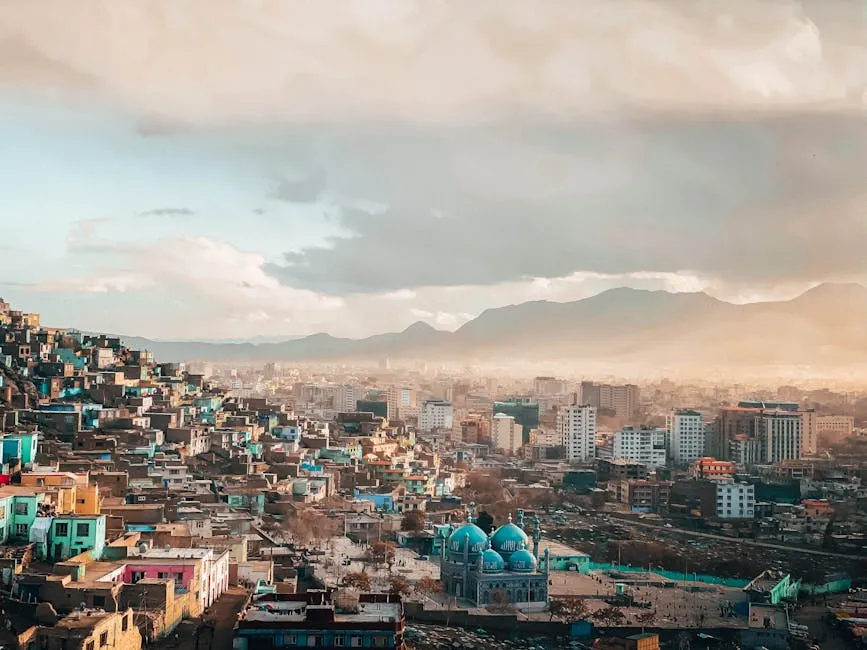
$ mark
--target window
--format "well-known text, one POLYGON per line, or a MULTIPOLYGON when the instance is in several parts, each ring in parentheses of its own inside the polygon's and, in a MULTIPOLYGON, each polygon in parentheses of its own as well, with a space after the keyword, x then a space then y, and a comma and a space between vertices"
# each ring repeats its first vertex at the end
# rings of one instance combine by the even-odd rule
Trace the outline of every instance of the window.
POLYGON ((107 631, 105 631, 100 634, 100 647, 106 646, 108 642, 108 635, 107 631))
POLYGON ((103 596, 94 596, 93 599, 93 604, 94 608, 103 608, 105 605, 105 597, 103 596))
POLYGON ((85 504, 85 499, 77 499, 76 502, 81 505, 85 504))
POLYGON ((374 647, 385 647, 386 643, 386 637, 382 636, 374 636, 373 639, 373 643, 374 647))
POLYGON ((157 576, 159 580, 160 579, 168 579, 169 575, 168 572, 158 572, 157 576))
POLYGON ((176 583, 180 584, 183 580, 183 573, 181 572, 176 572, 174 575, 174 579, 176 583))
POLYGON ((320 647, 323 645, 322 641, 323 637, 318 635, 313 634, 307 636, 307 647, 320 647))
POLYGON ((85 537, 89 536, 89 532, 90 524, 88 523, 78 523, 76 526, 76 537, 85 537))
POLYGON ((141 580, 145 578, 145 572, 141 571, 133 571, 131 575, 131 579, 132 583, 136 583, 141 580))
POLYGON ((85 650, 94 650, 94 642, 91 640, 87 642, 85 646, 85 650))
POLYGON ((334 647, 344 647, 345 643, 345 637, 343 633, 338 633, 334 635, 334 647))
POLYGON ((351 637, 351 646, 354 647, 361 647, 362 645, 362 637, 360 636, 355 635, 351 637))
POLYGON ((129 624, 129 616, 125 615, 122 619, 121 623, 121 627, 122 631, 126 632, 128 630, 129 624))
POLYGON ((68 534, 68 523, 55 523, 55 537, 66 537, 68 534))
POLYGON ((25 502, 15 502, 15 515, 28 515, 29 511, 29 504, 25 502))
POLYGON ((27 536, 29 527, 27 524, 16 524, 15 529, 15 534, 18 536, 27 536))

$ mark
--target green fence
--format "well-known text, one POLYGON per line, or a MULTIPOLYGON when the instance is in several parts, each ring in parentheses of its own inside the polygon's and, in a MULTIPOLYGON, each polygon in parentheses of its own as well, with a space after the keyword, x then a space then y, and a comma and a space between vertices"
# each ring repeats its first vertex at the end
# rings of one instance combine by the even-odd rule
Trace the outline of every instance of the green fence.
POLYGON ((590 562, 590 571, 617 571, 625 573, 651 573, 676 581, 687 581, 698 582, 736 588, 742 588, 749 584, 750 579, 728 578, 695 573, 686 573, 653 568, 621 565, 610 563, 594 563, 590 562))

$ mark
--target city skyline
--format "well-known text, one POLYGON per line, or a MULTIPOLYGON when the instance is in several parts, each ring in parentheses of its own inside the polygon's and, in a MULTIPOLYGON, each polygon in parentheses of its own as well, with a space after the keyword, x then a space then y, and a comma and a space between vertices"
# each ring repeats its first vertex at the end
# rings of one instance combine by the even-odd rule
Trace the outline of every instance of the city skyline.
POLYGON ((153 3, 147 9, 94 0, 69 8, 55 2, 0 7, 0 108, 3 149, 4 236, 0 242, 0 295, 53 324, 166 339, 285 337, 322 331, 355 338, 404 328, 418 319, 451 331, 488 308, 532 300, 570 301, 618 286, 706 293, 733 302, 791 298, 819 282, 867 279, 859 254, 867 239, 861 220, 867 54, 862 3, 748 1, 686 9, 675 3, 636 1, 612 10, 610 3, 515 2, 435 3, 343 3, 325 8, 289 2, 274 6, 153 3))

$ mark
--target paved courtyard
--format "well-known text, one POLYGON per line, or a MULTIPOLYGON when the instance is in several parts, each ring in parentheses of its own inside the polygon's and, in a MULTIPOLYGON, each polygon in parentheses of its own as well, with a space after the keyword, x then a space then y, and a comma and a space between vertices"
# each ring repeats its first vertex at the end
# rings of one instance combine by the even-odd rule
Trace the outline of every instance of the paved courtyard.
MULTIPOLYGON (((373 589, 387 589, 390 580, 388 566, 384 564, 376 566, 365 560, 367 545, 363 543, 355 543, 347 537, 337 537, 329 540, 327 554, 316 567, 316 576, 329 585, 337 585, 349 573, 365 571, 371 577, 373 589)), ((420 560, 418 555, 410 549, 397 547, 395 551, 394 560, 392 564, 392 573, 401 576, 410 583, 416 582, 423 577, 428 576, 439 579, 439 565, 434 561, 420 560)))

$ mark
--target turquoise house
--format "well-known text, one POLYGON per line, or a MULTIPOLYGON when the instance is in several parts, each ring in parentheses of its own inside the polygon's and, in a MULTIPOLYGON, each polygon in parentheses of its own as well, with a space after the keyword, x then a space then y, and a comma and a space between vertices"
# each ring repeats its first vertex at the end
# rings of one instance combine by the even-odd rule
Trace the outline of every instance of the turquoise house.
POLYGON ((11 526, 11 517, 13 500, 11 496, 2 496, 0 499, 0 544, 5 544, 9 537, 11 526))
POLYGON ((264 511, 265 497, 264 493, 259 492, 254 494, 238 493, 234 493, 223 495, 225 501, 231 509, 246 510, 260 513, 264 511))
POLYGON ((105 546, 106 532, 106 515, 65 515, 53 518, 48 538, 47 551, 48 559, 56 562, 65 560, 90 550, 92 557, 97 560, 101 558, 105 546))
POLYGON ((38 450, 38 432, 34 432, 15 434, 9 434, 5 436, 4 440, 21 440, 21 459, 22 465, 27 466, 31 465, 35 460, 38 450))
POLYGON ((44 502, 45 496, 44 492, 35 492, 24 489, 18 493, 12 495, 11 516, 9 531, 10 538, 19 542, 30 542, 30 530, 37 516, 40 504, 44 502))

